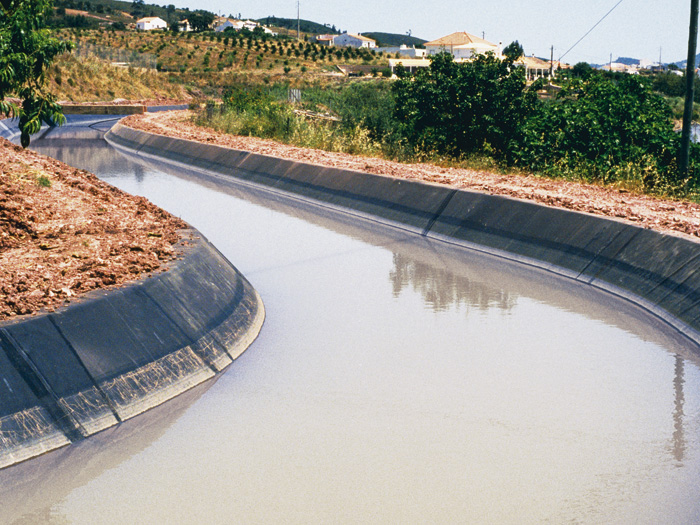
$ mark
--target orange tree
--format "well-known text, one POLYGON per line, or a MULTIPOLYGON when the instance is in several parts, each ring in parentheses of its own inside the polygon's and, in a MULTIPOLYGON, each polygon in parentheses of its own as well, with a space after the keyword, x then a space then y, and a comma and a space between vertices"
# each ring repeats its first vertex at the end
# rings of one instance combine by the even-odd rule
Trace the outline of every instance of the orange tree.
POLYGON ((47 92, 44 85, 44 74, 56 56, 71 49, 71 44, 52 37, 44 26, 52 10, 52 0, 0 0, 0 112, 19 119, 22 147, 28 147, 30 140, 30 135, 39 131, 42 122, 50 124, 60 124, 65 120, 60 106, 53 95, 47 92), (9 100, 10 96, 19 99, 19 103, 9 100))
POLYGON ((524 124, 537 102, 535 92, 527 88, 523 68, 514 67, 515 55, 507 55, 502 59, 491 54, 477 55, 471 62, 457 63, 449 53, 441 53, 432 57, 431 67, 419 70, 413 78, 399 72, 400 79, 393 86, 396 104, 395 113, 403 137, 413 150, 458 156, 486 150, 499 158, 508 158, 511 151, 522 141, 524 124))

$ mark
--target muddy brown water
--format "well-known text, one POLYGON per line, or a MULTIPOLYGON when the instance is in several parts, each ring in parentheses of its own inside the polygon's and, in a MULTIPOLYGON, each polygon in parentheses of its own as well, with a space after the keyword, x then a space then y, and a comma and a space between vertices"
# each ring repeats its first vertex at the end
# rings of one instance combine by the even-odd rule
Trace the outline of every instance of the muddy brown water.
POLYGON ((197 227, 244 273, 264 298, 268 318, 258 340, 219 380, 82 443, 0 472, 0 523, 596 523, 692 523, 700 521, 700 370, 694 349, 681 336, 630 303, 550 274, 480 253, 443 244, 266 191, 166 167, 139 163, 110 149, 101 139, 101 126, 90 129, 62 128, 33 143, 35 148, 96 174, 125 190, 145 196, 197 227))

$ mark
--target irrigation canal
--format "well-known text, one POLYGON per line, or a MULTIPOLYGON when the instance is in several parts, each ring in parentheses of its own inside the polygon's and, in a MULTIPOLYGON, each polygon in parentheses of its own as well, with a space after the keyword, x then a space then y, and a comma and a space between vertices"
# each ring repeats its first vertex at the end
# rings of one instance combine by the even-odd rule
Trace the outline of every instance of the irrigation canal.
POLYGON ((268 318, 257 342, 215 383, 198 388, 169 403, 81 443, 0 472, 0 522, 43 523, 440 523, 691 523, 700 521, 700 363, 684 339, 638 308, 597 291, 538 270, 416 236, 261 189, 161 165, 147 165, 114 150, 101 138, 112 122, 85 125, 75 124, 53 130, 32 143, 35 149, 92 172, 124 190, 144 196, 197 227, 242 271, 264 298, 268 318))

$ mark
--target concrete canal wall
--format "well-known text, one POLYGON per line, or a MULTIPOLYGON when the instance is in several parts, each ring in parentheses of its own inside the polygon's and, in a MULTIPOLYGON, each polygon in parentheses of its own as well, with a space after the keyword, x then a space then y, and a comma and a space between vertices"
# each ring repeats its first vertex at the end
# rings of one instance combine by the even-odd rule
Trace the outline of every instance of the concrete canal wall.
POLYGON ((273 191, 289 192, 351 213, 406 229, 425 236, 486 251, 548 270, 608 291, 642 306, 667 321, 696 343, 700 345, 700 244, 689 239, 647 230, 616 220, 540 205, 530 202, 436 185, 308 164, 143 132, 117 124, 105 137, 114 145, 142 156, 174 164, 236 177, 243 182, 267 187, 273 191))
POLYGON ((246 279, 201 235, 193 229, 182 249, 182 257, 171 263, 168 270, 120 288, 95 292, 53 313, 0 324, 0 469, 82 439, 156 406, 196 385, 213 378, 242 353, 258 335, 264 319, 264 307, 257 293, 246 279))

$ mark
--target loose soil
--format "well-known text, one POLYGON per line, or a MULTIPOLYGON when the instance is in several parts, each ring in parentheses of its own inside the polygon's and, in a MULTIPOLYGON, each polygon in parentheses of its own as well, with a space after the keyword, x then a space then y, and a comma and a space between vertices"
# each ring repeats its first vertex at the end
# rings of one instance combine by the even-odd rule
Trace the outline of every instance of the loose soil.
MULTIPOLYGON (((140 197, 132 196, 101 181, 91 174, 42 155, 18 147, 0 138, 0 320, 52 310, 91 290, 118 286, 164 269, 177 256, 176 244, 184 239, 186 224, 140 197)), ((659 231, 696 239, 700 234, 700 204, 666 200, 602 187, 521 175, 501 175, 465 169, 445 168, 424 164, 405 164, 377 159, 296 147, 256 138, 226 135, 191 124, 189 111, 172 111, 130 116, 122 122, 136 129, 309 163, 434 183, 534 201, 542 204, 611 217, 659 231)))
POLYGON ((112 287, 140 278, 164 268, 166 262, 178 256, 175 246, 185 234, 186 223, 160 209, 143 198, 130 195, 103 182, 88 172, 76 169, 50 158, 14 145, 5 139, 0 139, 0 320, 36 313, 43 309, 51 311, 85 293, 99 288, 112 287))

